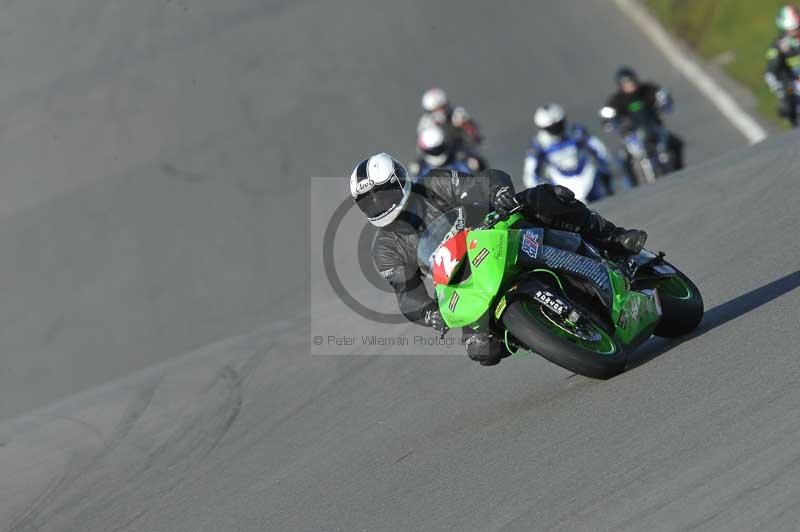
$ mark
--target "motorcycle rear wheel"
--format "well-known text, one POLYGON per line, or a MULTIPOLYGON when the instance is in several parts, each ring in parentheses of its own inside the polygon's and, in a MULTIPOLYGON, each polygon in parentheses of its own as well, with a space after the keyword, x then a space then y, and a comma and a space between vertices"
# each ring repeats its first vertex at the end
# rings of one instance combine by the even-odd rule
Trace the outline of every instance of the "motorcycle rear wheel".
POLYGON ((654 164, 652 160, 648 158, 634 161, 632 165, 634 169, 634 175, 638 185, 655 183, 656 179, 658 176, 658 168, 656 164, 654 164))

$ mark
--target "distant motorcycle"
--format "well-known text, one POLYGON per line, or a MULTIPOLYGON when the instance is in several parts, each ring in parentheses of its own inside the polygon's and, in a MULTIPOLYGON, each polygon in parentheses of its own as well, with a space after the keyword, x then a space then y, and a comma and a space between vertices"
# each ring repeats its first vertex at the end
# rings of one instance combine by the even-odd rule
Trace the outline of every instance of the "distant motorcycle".
POLYGON ((424 177, 434 168, 446 168, 468 173, 475 173, 487 168, 486 162, 476 151, 473 146, 459 137, 448 136, 443 128, 432 127, 423 130, 418 134, 417 141, 418 158, 409 164, 408 168, 412 176, 424 177))
POLYGON ((541 169, 537 168, 538 179, 534 180, 533 176, 525 175, 525 185, 530 188, 538 184, 539 180, 566 187, 572 191, 577 199, 583 202, 589 202, 596 201, 612 193, 609 186, 610 176, 608 169, 601 167, 589 151, 572 139, 566 139, 543 150, 541 169))
POLYGON ((623 136, 624 154, 622 162, 634 184, 653 183, 660 176, 679 169, 678 164, 678 156, 670 140, 671 133, 653 117, 651 113, 640 107, 632 109, 623 119, 618 119, 616 110, 611 107, 603 107, 599 114, 604 123, 606 129, 619 132, 623 136))
POLYGON ((432 165, 421 158, 410 163, 408 167, 411 176, 424 177, 434 168, 444 168, 473 174, 480 171, 485 170, 488 166, 485 160, 479 156, 467 154, 463 152, 458 152, 453 157, 441 164, 437 165, 432 165))

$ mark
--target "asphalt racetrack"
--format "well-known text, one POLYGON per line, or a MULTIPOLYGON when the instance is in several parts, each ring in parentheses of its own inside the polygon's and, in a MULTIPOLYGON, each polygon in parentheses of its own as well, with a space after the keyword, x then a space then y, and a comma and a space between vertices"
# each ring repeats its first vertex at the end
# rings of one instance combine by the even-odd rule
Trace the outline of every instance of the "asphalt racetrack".
MULTIPOLYGON (((293 2, 173 0, 43 2, 32 0, 0 6, 0 162, 0 353, 0 531, 353 531, 357 530, 550 531, 796 530, 800 423, 797 348, 800 298, 797 135, 783 135, 752 147, 658 54, 627 18, 606 2, 293 2), (495 368, 480 368, 456 348, 438 356, 364 356, 377 350, 343 346, 313 355, 312 337, 328 333, 432 335, 413 324, 372 324, 340 303, 323 273, 321 235, 346 193, 343 177, 358 159, 384 149, 411 158, 420 92, 432 83, 442 86, 483 125, 488 160, 518 177, 536 103, 553 99, 563 102, 572 117, 597 129, 596 111, 610 91, 613 70, 626 62, 672 89, 678 108, 668 123, 686 139, 689 170, 597 205, 611 220, 648 230, 651 249, 660 249, 697 282, 705 298, 707 314, 696 334, 676 342, 653 341, 642 349, 631 370, 605 383, 576 377, 537 357, 508 359, 495 368)), ((350 215, 340 225, 333 260, 344 285, 362 300, 389 313, 392 296, 366 286, 352 245, 363 224, 350 215)))

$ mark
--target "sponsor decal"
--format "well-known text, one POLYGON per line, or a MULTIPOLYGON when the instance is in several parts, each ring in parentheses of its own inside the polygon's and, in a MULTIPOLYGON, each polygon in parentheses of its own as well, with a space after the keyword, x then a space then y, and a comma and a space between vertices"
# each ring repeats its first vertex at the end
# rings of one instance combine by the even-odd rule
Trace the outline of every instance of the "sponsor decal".
POLYGON ((454 187, 458 187, 460 183, 460 178, 459 180, 458 172, 455 170, 451 170, 451 180, 452 184, 454 187))
POLYGON ((388 268, 390 269, 383 270, 379 272, 380 276, 384 278, 388 278, 394 272, 394 268, 388 268))
POLYGON ((625 313, 624 311, 620 313, 620 316, 618 322, 618 326, 623 329, 627 328, 626 327, 627 322, 626 311, 625 313))
POLYGON ((494 249, 494 255, 496 259, 500 260, 504 259, 506 250, 505 249, 506 244, 504 240, 500 240, 496 245, 494 249))
POLYGON ((474 239, 470 242, 469 247, 469 249, 475 249, 477 246, 477 241, 478 240, 474 239))
POLYGON ((551 292, 539 290, 534 295, 535 300, 544 305, 559 315, 563 314, 568 309, 568 305, 553 294, 551 292))
POLYGON ((474 258, 472 261, 473 266, 476 267, 480 266, 480 265, 489 254, 489 250, 487 248, 483 248, 474 258))
POLYGON ((638 298, 634 298, 631 304, 631 309, 630 311, 631 317, 634 321, 638 321, 639 319, 639 300, 638 298))
POLYGON ((499 320, 501 316, 507 305, 506 297, 504 295, 500 300, 496 307, 495 312, 495 318, 499 320))
POLYGON ((455 312, 455 309, 460 297, 457 292, 453 292, 449 302, 448 307, 451 312, 455 312))
POLYGON ((539 252, 539 239, 541 233, 530 230, 524 230, 522 235, 521 248, 523 252, 533 259, 538 258, 539 252))

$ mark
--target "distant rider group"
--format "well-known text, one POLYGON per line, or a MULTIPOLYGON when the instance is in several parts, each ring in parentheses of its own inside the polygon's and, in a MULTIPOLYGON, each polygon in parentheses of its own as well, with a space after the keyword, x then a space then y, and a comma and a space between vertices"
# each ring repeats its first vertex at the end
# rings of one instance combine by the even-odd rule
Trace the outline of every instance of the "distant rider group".
MULTIPOLYGON (((648 236, 644 231, 618 227, 584 204, 614 192, 611 165, 606 147, 583 126, 569 123, 561 105, 547 104, 536 110, 534 121, 538 129, 526 156, 523 179, 527 188, 516 194, 510 175, 499 170, 490 169, 478 151, 482 138, 477 124, 463 107, 452 107, 443 89, 429 89, 422 97, 423 114, 417 128, 418 159, 407 168, 387 153, 376 154, 359 162, 350 174, 349 191, 354 202, 377 231, 372 243, 371 254, 377 271, 395 291, 400 310, 408 320, 444 332, 448 328, 436 300, 429 295, 417 258, 420 236, 443 211, 481 203, 502 217, 515 210, 536 226, 577 233, 583 238, 609 253, 625 256, 639 254, 648 236)), ((680 150, 682 143, 662 126, 661 113, 671 110, 671 100, 665 90, 648 83, 641 83, 631 68, 621 68, 617 74, 618 91, 610 99, 602 114, 607 128, 628 135, 648 127, 642 142, 656 150, 680 150)), ((506 343, 489 334, 465 326, 462 330, 464 344, 469 357, 484 366, 496 365, 509 354, 506 343)), ((680 165, 681 155, 669 159, 680 165)), ((626 158, 631 159, 635 154, 626 152, 626 158)))
MULTIPOLYGON (((478 203, 496 212, 501 218, 516 210, 534 226, 576 233, 611 256, 632 257, 641 251, 648 235, 643 230, 619 228, 585 204, 615 193, 619 186, 636 186, 683 167, 683 141, 666 127, 662 118, 673 110, 673 100, 667 89, 641 79, 631 67, 620 67, 614 77, 616 89, 599 112, 605 132, 616 132, 623 140, 617 156, 612 156, 602 141, 583 125, 569 121, 564 107, 556 102, 537 107, 532 118, 536 129, 524 158, 522 180, 526 189, 516 194, 509 174, 491 168, 479 151, 483 140, 478 124, 464 108, 451 105, 446 93, 440 88, 429 89, 422 97, 423 114, 417 125, 417 159, 407 168, 388 153, 375 154, 358 163, 350 175, 349 185, 351 197, 377 231, 371 250, 376 269, 395 291, 400 310, 408 320, 444 332, 448 328, 437 301, 429 296, 416 256, 421 233, 444 211, 478 203)), ((800 118, 800 11, 792 5, 780 9, 776 22, 780 33, 767 52, 766 84, 780 100, 779 114, 796 127, 800 118)), ((462 331, 468 357, 485 366, 496 365, 509 354, 508 344, 493 335, 465 326, 462 331)))
MULTIPOLYGON (((619 133, 624 141, 617 160, 613 160, 603 142, 582 125, 569 122, 564 107, 554 102, 536 108, 533 119, 536 130, 524 160, 523 181, 527 188, 545 183, 561 185, 571 190, 580 201, 591 202, 613 194, 618 187, 614 177, 616 167, 621 170, 620 181, 624 187, 651 182, 658 176, 683 167, 683 142, 664 126, 662 116, 672 111, 672 98, 666 90, 652 83, 640 82, 635 70, 622 66, 615 75, 617 89, 600 113, 606 131, 619 133)), ((409 165, 409 174, 424 177, 434 168, 446 168, 463 172, 479 172, 488 166, 479 149, 482 138, 477 124, 463 107, 453 107, 442 89, 434 88, 425 92, 422 98, 423 114, 417 126, 417 159, 409 165)))

